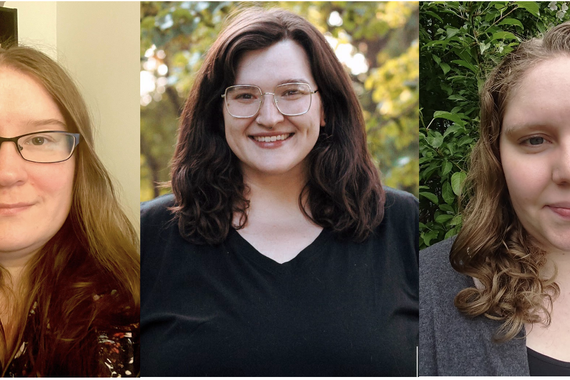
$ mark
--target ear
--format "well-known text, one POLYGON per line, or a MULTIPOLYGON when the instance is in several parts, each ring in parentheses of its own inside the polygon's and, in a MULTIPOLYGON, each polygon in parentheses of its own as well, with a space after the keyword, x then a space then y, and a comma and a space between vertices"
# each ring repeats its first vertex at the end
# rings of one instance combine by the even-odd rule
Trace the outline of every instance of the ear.
POLYGON ((324 109, 325 108, 321 105, 320 126, 323 127, 326 125, 325 114, 324 109))

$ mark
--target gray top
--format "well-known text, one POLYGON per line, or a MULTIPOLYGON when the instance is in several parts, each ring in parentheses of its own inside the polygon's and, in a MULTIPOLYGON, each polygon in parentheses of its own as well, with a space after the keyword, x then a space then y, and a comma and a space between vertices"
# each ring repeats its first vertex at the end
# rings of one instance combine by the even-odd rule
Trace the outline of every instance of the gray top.
POLYGON ((449 254, 454 238, 451 238, 420 251, 420 299, 419 376, 474 376, 478 375, 493 376, 499 375, 514 376, 529 376, 529 367, 525 340, 522 333, 516 338, 502 344, 493 343, 492 337, 502 323, 498 321, 494 321, 482 316, 474 318, 465 317, 454 307, 454 298, 459 291, 465 288, 474 286, 473 279, 455 271, 449 261, 449 254))

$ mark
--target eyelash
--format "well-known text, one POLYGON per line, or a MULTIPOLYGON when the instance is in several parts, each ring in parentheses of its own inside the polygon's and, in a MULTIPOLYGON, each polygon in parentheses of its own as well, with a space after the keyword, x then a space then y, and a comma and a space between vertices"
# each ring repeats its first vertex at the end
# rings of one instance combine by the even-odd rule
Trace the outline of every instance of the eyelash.
POLYGON ((548 141, 543 137, 541 136, 531 136, 521 141, 521 144, 529 146, 538 146, 543 145, 543 144, 548 141), (542 141, 541 143, 537 144, 531 144, 530 141, 534 139, 541 139, 542 141))
POLYGON ((535 135, 533 136, 531 135, 519 141, 519 145, 523 148, 530 152, 537 152, 542 151, 542 150, 547 148, 547 144, 551 144, 553 142, 549 139, 541 135, 535 135), (541 141, 537 144, 530 144, 531 140, 537 140, 541 141))

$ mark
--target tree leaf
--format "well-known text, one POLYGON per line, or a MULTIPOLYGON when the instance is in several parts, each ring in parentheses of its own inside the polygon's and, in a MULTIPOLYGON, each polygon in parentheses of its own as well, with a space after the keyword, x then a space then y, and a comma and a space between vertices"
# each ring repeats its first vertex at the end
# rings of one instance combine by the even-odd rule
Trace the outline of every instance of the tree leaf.
POLYGON ((539 4, 535 2, 525 1, 519 1, 515 3, 517 4, 519 8, 522 8, 526 10, 532 14, 538 18, 540 14, 539 9, 539 4))
POLYGON ((514 25, 519 26, 522 28, 524 28, 523 24, 518 20, 513 18, 507 18, 503 20, 497 25, 514 25))
POLYGON ((442 188, 442 196, 444 200, 446 203, 452 205, 455 201, 455 197, 450 184, 447 180, 443 185, 442 188))
POLYGON ((441 118, 449 120, 461 125, 463 125, 464 121, 456 114, 451 113, 446 111, 435 111, 433 117, 436 118, 441 118))
POLYGON ((450 172, 453 166, 451 162, 447 161, 446 161, 443 167, 442 176, 444 176, 450 172))
POLYGON ((461 189, 462 191, 463 184, 466 178, 466 174, 463 172, 457 172, 452 175, 451 180, 451 184, 453 191, 454 194, 458 196, 461 194, 461 189))
POLYGON ((455 28, 448 28, 446 29, 447 35, 447 39, 449 39, 456 35, 459 31, 459 29, 455 28))
POLYGON ((518 39, 513 33, 506 31, 499 31, 495 33, 494 33, 491 39, 491 41, 493 41, 499 39, 504 39, 502 40, 509 39, 513 39, 518 41, 518 39))
POLYGON ((419 195, 424 197, 430 200, 432 203, 437 204, 438 204, 438 197, 434 194, 430 192, 420 192, 419 195))
POLYGON ((453 219, 453 215, 445 214, 443 214, 436 217, 435 220, 438 223, 443 224, 449 221, 449 220, 453 219))
POLYGON ((472 71, 477 74, 478 70, 475 66, 463 60, 453 60, 452 62, 469 69, 472 71))

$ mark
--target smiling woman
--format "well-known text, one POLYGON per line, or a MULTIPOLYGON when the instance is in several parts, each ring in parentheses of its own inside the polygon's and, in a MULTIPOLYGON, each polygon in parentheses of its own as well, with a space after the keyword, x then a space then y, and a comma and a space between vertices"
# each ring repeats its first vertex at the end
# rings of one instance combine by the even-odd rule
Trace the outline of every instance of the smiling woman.
POLYGON ((570 23, 566 22, 551 29, 541 38, 524 42, 498 65, 489 76, 481 93, 481 113, 480 138, 472 154, 469 178, 474 193, 466 209, 463 226, 458 236, 435 245, 420 253, 420 285, 423 293, 420 302, 420 375, 570 375, 570 259, 570 111, 570 23))
POLYGON ((136 375, 138 371, 139 262, 136 233, 118 204, 108 175, 94 152, 92 128, 85 105, 75 85, 61 67, 44 54, 30 48, 13 47, 0 50, 0 372, 3 376, 120 376, 136 375))
POLYGON ((250 8, 232 16, 210 49, 185 106, 172 167, 172 194, 144 204, 141 210, 142 302, 141 316, 143 376, 315 376, 414 375, 418 315, 417 258, 418 204, 413 195, 383 187, 367 150, 363 115, 349 78, 322 34, 304 19, 287 11, 250 8))

